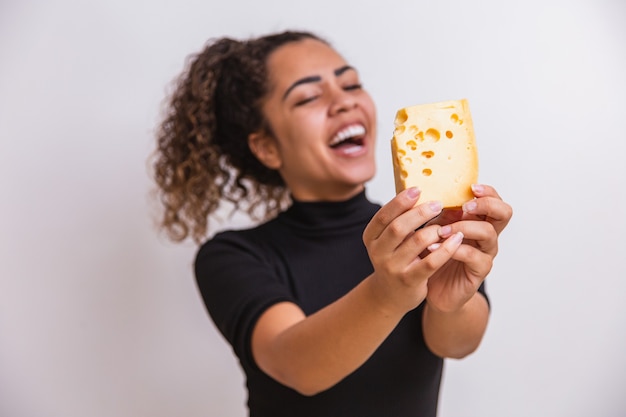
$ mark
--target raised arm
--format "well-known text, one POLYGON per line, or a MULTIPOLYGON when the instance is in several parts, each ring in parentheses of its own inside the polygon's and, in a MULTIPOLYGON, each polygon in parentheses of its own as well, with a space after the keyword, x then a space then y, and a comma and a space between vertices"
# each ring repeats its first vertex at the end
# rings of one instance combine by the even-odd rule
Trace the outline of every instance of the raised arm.
POLYGON ((312 395, 331 387, 357 369, 369 358, 392 331, 405 314, 420 304, 426 298, 428 278, 439 268, 450 260, 462 242, 462 233, 451 233, 443 242, 438 232, 440 226, 435 225, 415 230, 441 212, 441 205, 425 203, 414 207, 419 195, 416 189, 411 189, 400 194, 385 206, 375 215, 363 234, 363 239, 376 271, 343 297, 308 317, 293 303, 279 303, 266 310, 258 320, 252 335, 252 351, 258 366, 276 380, 306 395, 312 395), (439 249, 422 258, 418 257, 430 244, 441 242, 439 249))
MULTIPOLYGON (((464 204, 463 211, 456 214, 460 218, 441 228, 439 233, 443 238, 459 232, 465 235, 465 241, 454 254, 451 261, 438 270, 428 281, 428 295, 423 317, 424 336, 427 344, 434 353, 442 357, 461 358, 474 351, 478 346, 484 334, 488 321, 489 307, 484 296, 476 291, 490 271, 498 249, 498 236, 508 223, 512 215, 512 208, 501 199, 495 189, 489 186, 473 186, 476 199, 464 204)), ((454 220, 455 214, 450 212, 447 219, 454 220)), ((436 245, 430 249, 438 250, 436 245)))

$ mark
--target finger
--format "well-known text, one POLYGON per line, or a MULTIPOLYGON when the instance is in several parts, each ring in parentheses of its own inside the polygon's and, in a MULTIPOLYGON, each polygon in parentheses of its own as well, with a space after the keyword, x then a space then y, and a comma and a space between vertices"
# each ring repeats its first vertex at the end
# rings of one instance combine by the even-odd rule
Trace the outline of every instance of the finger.
POLYGON ((481 196, 464 204, 462 208, 465 214, 464 218, 480 218, 492 223, 498 234, 504 229, 509 222, 513 214, 511 206, 502 200, 492 187, 480 185, 482 186, 476 186, 480 191, 474 193, 481 196))
POLYGON ((477 198, 484 197, 494 197, 500 199, 501 198, 495 188, 489 185, 483 184, 472 184, 471 187, 473 193, 477 198))
POLYGON ((411 209, 416 204, 420 194, 419 188, 413 187, 403 191, 397 195, 380 209, 372 218, 366 227, 363 233, 363 239, 366 243, 377 239, 390 223, 401 214, 411 209))
POLYGON ((427 223, 428 225, 433 224, 443 225, 452 223, 457 221, 462 220, 464 214, 462 210, 457 208, 451 209, 446 207, 438 216, 427 223))
POLYGON ((506 203, 498 198, 486 197, 482 197, 468 202, 463 205, 463 212, 468 215, 466 218, 480 218, 492 224, 498 234, 504 229, 509 222, 512 216, 512 208, 506 203))
POLYGON ((410 267, 410 271, 422 277, 425 275, 430 276, 440 268, 453 257, 457 250, 462 246, 463 236, 464 235, 460 232, 454 234, 438 245, 438 249, 430 253, 423 258, 417 258, 410 267))
POLYGON ((438 232, 439 226, 433 225, 418 230, 414 232, 401 243, 396 249, 394 262, 406 265, 412 262, 431 245, 439 243, 442 240, 438 232))
POLYGON ((463 233, 465 237, 465 242, 474 246, 493 257, 495 257, 498 251, 498 235, 493 225, 488 222, 472 220, 466 220, 443 226, 438 229, 438 233, 441 238, 446 238, 457 232, 463 233))
POLYGON ((494 257, 470 245, 463 244, 452 254, 452 259, 464 263, 465 271, 469 278, 477 282, 482 282, 492 269, 494 257))
MULTIPOLYGON (((377 250, 390 252, 395 251, 404 243, 408 241, 409 248, 416 248, 422 240, 421 237, 427 236, 427 234, 416 233, 416 230, 436 216, 442 211, 442 203, 434 201, 417 205, 399 216, 390 223, 389 223, 376 240, 376 246, 377 250), (418 245, 411 244, 410 241, 415 237, 417 238, 418 245)), ((422 250, 433 241, 432 240, 423 246, 422 250)))

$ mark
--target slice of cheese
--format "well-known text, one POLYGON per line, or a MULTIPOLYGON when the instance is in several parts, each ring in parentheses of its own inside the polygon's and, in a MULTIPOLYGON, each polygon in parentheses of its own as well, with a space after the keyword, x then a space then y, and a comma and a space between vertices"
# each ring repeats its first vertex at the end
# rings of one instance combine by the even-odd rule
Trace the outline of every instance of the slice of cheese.
POLYGON ((435 200, 442 202, 445 208, 457 208, 474 197, 470 186, 476 183, 478 178, 478 158, 473 126, 468 101, 463 99, 459 100, 412 106, 400 109, 396 114, 394 135, 391 141, 396 192, 415 186, 421 190, 420 202, 435 200))

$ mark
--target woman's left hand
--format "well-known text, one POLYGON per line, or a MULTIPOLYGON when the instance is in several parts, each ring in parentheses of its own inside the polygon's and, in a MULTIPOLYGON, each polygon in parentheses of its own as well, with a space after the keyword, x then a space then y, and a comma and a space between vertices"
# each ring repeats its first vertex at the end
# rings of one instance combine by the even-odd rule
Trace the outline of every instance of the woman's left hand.
MULTIPOLYGON (((431 307, 443 312, 454 312, 460 310, 474 294, 492 268, 493 261, 498 251, 498 236, 508 224, 512 216, 512 207, 504 202, 493 187, 485 185, 476 185, 471 188, 476 198, 464 204, 462 210, 446 210, 434 222, 440 225, 439 234, 442 239, 446 238, 457 232, 462 232, 464 236, 464 241, 449 261, 434 274, 428 281, 427 303, 431 307)), ((437 245, 431 245, 430 250, 437 250, 437 245)))

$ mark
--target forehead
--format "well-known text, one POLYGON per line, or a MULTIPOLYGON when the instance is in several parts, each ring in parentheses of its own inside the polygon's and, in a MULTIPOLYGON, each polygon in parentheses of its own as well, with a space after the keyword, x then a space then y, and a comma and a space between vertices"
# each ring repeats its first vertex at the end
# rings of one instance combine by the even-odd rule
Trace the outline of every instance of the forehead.
POLYGON ((347 64, 345 59, 340 55, 330 46, 320 41, 312 39, 305 39, 298 41, 289 43, 280 47, 270 55, 267 62, 268 76, 272 90, 277 89, 285 88, 295 81, 304 77, 316 75, 324 77, 332 73, 336 69, 347 64))

